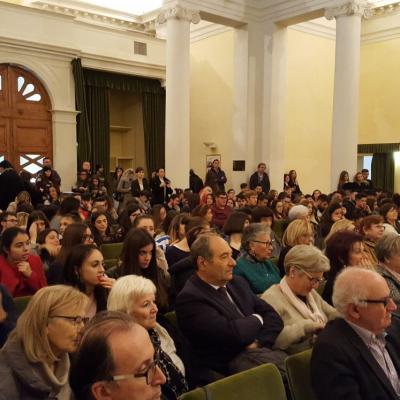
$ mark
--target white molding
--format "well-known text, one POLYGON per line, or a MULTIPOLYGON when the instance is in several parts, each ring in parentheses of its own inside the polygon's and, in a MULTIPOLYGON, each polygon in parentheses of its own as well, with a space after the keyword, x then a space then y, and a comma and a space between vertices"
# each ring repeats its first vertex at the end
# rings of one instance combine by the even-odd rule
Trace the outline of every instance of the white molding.
POLYGON ((138 76, 149 77, 147 78, 165 79, 166 75, 166 67, 163 65, 144 63, 133 61, 124 60, 87 53, 82 52, 80 56, 82 60, 82 66, 86 68, 91 68, 93 69, 138 76))
POLYGON ((361 45, 365 45, 375 43, 391 40, 400 38, 400 27, 394 27, 396 28, 391 28, 371 33, 363 34, 362 33, 361 40, 361 45))
POLYGON ((336 29, 313 21, 310 21, 290 26, 289 29, 297 31, 332 40, 336 40, 336 29))
POLYGON ((234 29, 223 25, 208 23, 206 24, 194 27, 191 28, 190 37, 191 43, 194 43, 208 38, 214 36, 222 34, 229 31, 234 29))
POLYGON ((83 52, 77 49, 38 43, 12 38, 0 37, 0 48, 15 50, 21 50, 25 52, 30 52, 36 56, 49 56, 63 60, 70 61, 75 58, 80 57, 84 67, 101 70, 106 70, 111 72, 122 73, 130 75, 137 75, 152 78, 165 79, 165 65, 150 64, 146 62, 141 63, 137 61, 123 60, 117 58, 104 56, 83 52))

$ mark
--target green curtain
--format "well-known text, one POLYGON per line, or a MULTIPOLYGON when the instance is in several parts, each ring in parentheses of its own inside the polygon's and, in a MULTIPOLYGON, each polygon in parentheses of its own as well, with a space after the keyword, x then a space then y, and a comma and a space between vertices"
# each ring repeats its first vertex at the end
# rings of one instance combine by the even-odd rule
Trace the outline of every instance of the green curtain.
POLYGON ((143 105, 143 117, 144 131, 145 147, 148 175, 150 177, 152 172, 161 167, 165 167, 165 93, 143 93, 142 99, 143 105))
POLYGON ((139 77, 93 70, 84 69, 85 79, 86 85, 90 86, 105 87, 112 89, 131 92, 139 94, 146 92, 149 93, 164 93, 165 91, 158 80, 154 79, 139 77))
MULTIPOLYGON (((92 152, 90 160, 92 162, 93 170, 97 164, 104 164, 104 171, 109 171, 110 145, 110 135, 109 130, 110 126, 109 117, 109 100, 108 89, 105 87, 86 86, 87 112, 88 119, 92 134, 91 139, 91 146, 92 152)), ((106 172, 105 177, 109 176, 106 172)))
POLYGON ((400 150, 400 143, 380 143, 376 144, 359 144, 358 147, 358 153, 373 153, 371 154, 378 153, 388 153, 400 150))
POLYGON ((86 105, 87 105, 86 96, 85 79, 83 70, 80 59, 74 59, 72 62, 72 66, 75 85, 75 94, 76 108, 79 112, 76 118, 77 122, 77 139, 78 147, 77 149, 78 165, 81 165, 82 161, 91 160, 91 136, 86 105))
POLYGON ((394 156, 392 152, 387 153, 374 153, 373 156, 371 166, 371 172, 373 180, 374 186, 377 187, 384 189, 382 190, 393 192, 394 188, 394 171, 395 167, 394 162, 394 156))

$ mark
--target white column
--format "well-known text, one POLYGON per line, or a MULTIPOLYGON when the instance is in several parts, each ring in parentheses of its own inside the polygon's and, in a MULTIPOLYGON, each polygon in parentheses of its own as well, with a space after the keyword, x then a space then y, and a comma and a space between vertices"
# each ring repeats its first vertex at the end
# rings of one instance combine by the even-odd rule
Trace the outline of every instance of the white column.
POLYGON ((76 116, 78 112, 74 110, 66 110, 52 109, 53 133, 53 165, 61 177, 61 181, 62 191, 71 191, 71 187, 75 184, 76 180, 77 151, 76 130, 76 116))
POLYGON ((336 190, 339 175, 342 170, 347 170, 351 176, 356 172, 357 162, 358 124, 359 100, 359 86, 361 18, 370 16, 371 8, 366 0, 353 0, 341 6, 326 10, 325 15, 327 19, 336 18, 336 37, 333 115, 331 150, 331 188, 336 190))
POLYGON ((269 173, 271 184, 271 189, 275 189, 279 192, 283 190, 283 177, 285 170, 285 145, 287 110, 287 28, 273 25, 269 27, 269 34, 265 36, 265 66, 266 74, 264 91, 265 107, 263 124, 264 128, 264 132, 262 144, 263 158, 269 166, 269 173))
POLYGON ((231 177, 231 181, 228 186, 234 188, 238 193, 240 184, 248 180, 247 171, 250 172, 253 167, 252 162, 249 166, 252 157, 248 154, 252 152, 252 148, 248 144, 252 142, 251 138, 252 134, 247 130, 248 114, 248 33, 246 29, 238 28, 234 30, 234 75, 233 102, 232 139, 233 143, 232 150, 232 160, 245 160, 246 164, 246 170, 244 171, 232 171, 231 177))
POLYGON ((165 164, 166 176, 172 180, 173 187, 185 188, 189 187, 190 149, 190 73, 189 69, 190 53, 190 22, 197 23, 201 20, 199 13, 176 4, 172 7, 162 11, 158 18, 159 23, 166 23, 167 38, 166 49, 166 121, 165 144, 165 164))

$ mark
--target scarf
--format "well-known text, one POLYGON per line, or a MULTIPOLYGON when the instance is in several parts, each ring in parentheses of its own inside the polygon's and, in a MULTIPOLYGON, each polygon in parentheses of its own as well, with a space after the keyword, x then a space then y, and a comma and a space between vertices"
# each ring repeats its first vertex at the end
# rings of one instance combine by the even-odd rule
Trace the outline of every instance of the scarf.
POLYGON ((286 280, 285 276, 280 282, 280 288, 282 292, 293 307, 306 319, 310 319, 316 322, 320 322, 327 323, 327 317, 319 310, 317 305, 312 295, 308 294, 306 297, 307 305, 296 296, 290 288, 286 280))

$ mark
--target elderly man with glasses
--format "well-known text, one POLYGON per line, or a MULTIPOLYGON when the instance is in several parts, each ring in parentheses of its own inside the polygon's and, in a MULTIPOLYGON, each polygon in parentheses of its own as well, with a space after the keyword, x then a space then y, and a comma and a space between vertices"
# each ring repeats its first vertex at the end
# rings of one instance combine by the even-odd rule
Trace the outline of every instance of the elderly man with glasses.
POLYGON ((392 400, 400 398, 400 335, 397 322, 391 327, 392 321, 392 312, 396 310, 396 305, 390 296, 390 290, 384 278, 374 271, 357 267, 345 268, 338 276, 335 282, 333 292, 333 303, 343 318, 338 318, 330 323, 319 336, 313 350, 311 362, 311 374, 314 391, 318 400, 392 400))
POLYGON ((70 374, 70 384, 75 396, 76 400, 156 400, 161 398, 161 387, 165 382, 165 377, 158 365, 154 350, 147 332, 143 327, 136 323, 125 313, 108 311, 100 313, 90 322, 83 335, 82 340, 74 358, 70 374))

